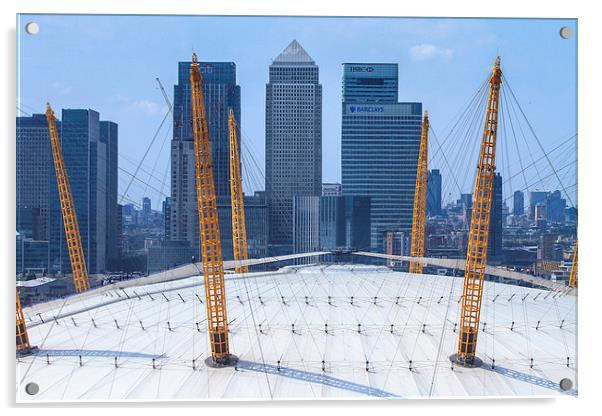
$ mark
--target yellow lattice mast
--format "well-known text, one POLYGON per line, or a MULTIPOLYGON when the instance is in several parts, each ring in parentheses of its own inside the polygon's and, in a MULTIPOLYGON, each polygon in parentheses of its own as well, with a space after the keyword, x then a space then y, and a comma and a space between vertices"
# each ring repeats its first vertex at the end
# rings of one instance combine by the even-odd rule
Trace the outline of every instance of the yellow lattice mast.
POLYGON ((242 185, 240 158, 239 156, 237 128, 236 122, 232 109, 229 114, 230 150, 230 184, 232 212, 232 227, 233 249, 236 273, 248 273, 248 267, 246 261, 248 258, 244 206, 244 197, 242 185))
POLYGON ((17 288, 16 295, 16 350, 19 355, 26 355, 30 353, 32 349, 31 348, 25 320, 20 301, 18 289, 17 288))
POLYGON ((230 365, 236 360, 229 352, 228 329, 224 276, 215 188, 213 176, 208 126, 205 111, 202 84, 202 79, 196 54, 193 54, 190 70, 193 128, 194 138, 195 162, 197 196, 204 281, 206 300, 208 329, 212 355, 207 363, 212 366, 219 366, 230 365))
POLYGON ((62 151, 53 111, 47 103, 46 115, 49 128, 55 171, 66 241, 76 292, 82 292, 90 288, 88 275, 75 208, 70 185, 64 163, 62 151))
MULTIPOLYGON (((413 257, 423 257, 424 253, 426 218, 427 192, 428 172, 428 135, 429 123, 428 114, 425 110, 422 126, 422 130, 420 147, 417 171, 413 213, 413 217, 410 254, 413 257)), ((422 263, 410 262, 409 269, 409 273, 422 273, 423 267, 422 263)))
POLYGON ((576 288, 577 288, 578 284, 578 241, 576 241, 575 247, 573 255, 573 260, 570 274, 569 283, 569 287, 576 288))
POLYGON ((500 58, 497 57, 490 79, 490 88, 487 103, 486 117, 482 140, 475 185, 473 196, 473 205, 469 236, 459 327, 459 334, 458 349, 456 359, 458 363, 468 366, 479 365, 475 359, 483 286, 487 256, 487 251, 495 165, 495 154, 498 119, 499 96, 501 84, 501 77, 500 58))
POLYGON ((386 245, 387 255, 389 256, 386 263, 388 268, 392 267, 393 260, 389 257, 392 256, 393 255, 393 251, 394 235, 393 231, 387 231, 386 236, 386 245))

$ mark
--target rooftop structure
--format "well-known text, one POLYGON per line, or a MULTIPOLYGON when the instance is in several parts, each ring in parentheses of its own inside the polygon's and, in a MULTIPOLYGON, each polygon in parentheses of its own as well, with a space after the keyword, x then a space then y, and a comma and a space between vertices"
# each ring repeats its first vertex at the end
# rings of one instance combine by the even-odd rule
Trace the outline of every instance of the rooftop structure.
POLYGON ((286 267, 274 272, 226 275, 231 350, 241 359, 236 367, 216 369, 205 366, 204 361, 211 353, 207 336, 202 280, 191 265, 141 279, 107 286, 64 299, 24 308, 31 344, 40 347, 34 355, 21 358, 17 364, 18 401, 158 399, 321 398, 396 398, 478 396, 535 396, 576 395, 576 390, 562 391, 557 383, 565 377, 576 382, 576 295, 485 281, 478 357, 484 361, 480 368, 453 367, 448 357, 456 351, 458 317, 462 287, 462 278, 394 272, 384 267, 357 265, 322 265, 286 267), (33 380, 41 386, 37 396, 24 393, 24 386, 33 380))

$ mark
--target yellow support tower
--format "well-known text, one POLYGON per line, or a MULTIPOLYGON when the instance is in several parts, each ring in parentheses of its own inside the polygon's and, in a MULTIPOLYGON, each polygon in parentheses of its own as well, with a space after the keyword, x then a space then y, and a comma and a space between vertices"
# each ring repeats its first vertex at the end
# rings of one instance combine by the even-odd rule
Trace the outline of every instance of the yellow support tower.
POLYGON ((82 292, 90 288, 88 274, 80 234, 70 185, 63 158, 61 146, 57 130, 53 111, 49 104, 47 104, 46 115, 49 129, 56 177, 66 241, 70 260, 75 288, 77 292, 82 292))
MULTIPOLYGON (((415 189, 411 243, 410 255, 413 257, 423 257, 424 253, 426 218, 427 192, 428 172, 428 137, 429 123, 428 112, 425 110, 422 126, 422 130, 415 189)), ((423 267, 422 263, 410 262, 409 269, 409 273, 422 273, 423 267)))
POLYGON ((492 190, 495 168, 495 154, 498 120, 499 96, 501 84, 501 75, 500 58, 497 57, 490 79, 490 87, 487 104, 486 116, 477 171, 477 176, 473 196, 472 218, 470 226, 459 327, 459 338, 457 355, 452 357, 458 364, 470 367, 480 365, 481 361, 475 357, 477 342, 483 286, 487 256, 488 239, 492 198, 492 190))
POLYGON ((576 241, 576 243, 573 256, 573 260, 570 274, 569 283, 569 287, 573 288, 577 288, 578 284, 578 241, 576 241))
POLYGON ((238 146, 238 139, 236 122, 232 109, 229 113, 230 151, 230 184, 232 212, 232 227, 233 249, 236 273, 248 273, 248 267, 246 261, 248 258, 244 206, 244 193, 243 195, 240 161, 238 146))
POLYGON ((190 72, 194 144, 196 167, 196 184, 204 280, 206 299, 208 331, 212 355, 205 361, 209 366, 218 367, 233 365, 237 358, 229 353, 228 326, 224 279, 224 275, 215 188, 213 176, 208 126, 205 112, 202 79, 196 54, 193 54, 190 72))
POLYGON ((31 353, 32 349, 30 343, 25 320, 23 313, 19 296, 19 292, 17 288, 16 295, 16 350, 18 355, 27 355, 31 353))
MULTIPOLYGON (((393 253, 394 235, 393 231, 387 231, 386 236, 386 243, 387 255, 392 257, 393 253)), ((387 258, 387 259, 386 263, 388 268, 392 268, 393 262, 392 258, 387 258)))

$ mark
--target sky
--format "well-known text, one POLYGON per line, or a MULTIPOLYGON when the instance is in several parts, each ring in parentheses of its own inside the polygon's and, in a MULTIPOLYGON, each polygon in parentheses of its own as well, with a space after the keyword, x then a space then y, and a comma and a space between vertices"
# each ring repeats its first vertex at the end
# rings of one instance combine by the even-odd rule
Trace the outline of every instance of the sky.
MULTIPOLYGON (((159 77, 172 101, 178 61, 188 61, 194 51, 201 61, 234 61, 237 66, 237 81, 241 88, 242 102, 241 121, 242 139, 263 169, 265 148, 265 89, 270 62, 295 38, 319 65, 323 96, 323 182, 340 182, 341 102, 342 62, 393 62, 399 64, 399 101, 422 102, 437 138, 431 138, 429 167, 442 169, 444 200, 457 199, 459 192, 472 192, 482 122, 475 130, 474 140, 464 145, 452 129, 470 99, 487 78, 496 56, 501 55, 503 72, 525 116, 521 126, 519 112, 506 111, 509 127, 514 116, 515 133, 522 126, 524 139, 519 140, 504 134, 498 146, 498 165, 504 177, 504 199, 510 198, 513 190, 565 189, 570 202, 576 205, 577 61, 577 24, 575 20, 511 19, 330 18, 320 17, 247 17, 55 15, 19 15, 17 19, 17 107, 26 113, 42 113, 46 102, 50 101, 58 117, 62 108, 90 108, 99 112, 101 120, 111 120, 119 124, 119 165, 132 174, 142 159, 167 111, 167 107, 155 78, 159 77), (32 20, 38 23, 40 30, 35 36, 25 33, 25 25, 32 20), (559 31, 564 25, 573 29, 571 39, 560 38, 559 31), (546 159, 540 149, 550 152, 546 159), (530 134, 529 124, 537 135, 530 134)), ((144 195, 151 197, 154 209, 160 209, 163 197, 169 194, 169 143, 171 135, 171 117, 160 131, 144 160, 143 167, 122 201, 139 203, 144 195)), ((131 177, 120 170, 120 197, 128 186, 131 177)), ((246 182, 246 191, 252 191, 251 182, 246 182)))

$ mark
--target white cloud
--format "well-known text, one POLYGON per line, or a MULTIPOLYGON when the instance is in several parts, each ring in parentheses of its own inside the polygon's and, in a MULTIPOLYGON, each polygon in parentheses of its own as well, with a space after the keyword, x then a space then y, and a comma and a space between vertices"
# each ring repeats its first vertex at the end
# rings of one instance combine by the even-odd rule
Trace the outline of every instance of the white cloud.
POLYGON ((449 48, 444 48, 431 44, 418 44, 420 45, 415 45, 410 48, 410 53, 412 60, 417 61, 421 61, 438 58, 443 58, 448 59, 453 56, 453 50, 449 48))
POLYGON ((144 112, 148 114, 156 114, 162 111, 163 107, 155 102, 147 100, 136 100, 131 103, 130 107, 135 110, 139 110, 144 112))

